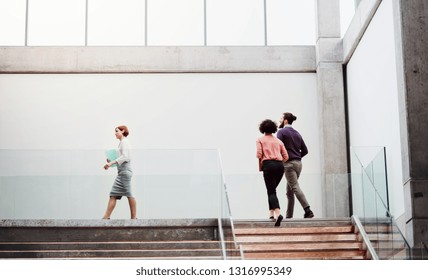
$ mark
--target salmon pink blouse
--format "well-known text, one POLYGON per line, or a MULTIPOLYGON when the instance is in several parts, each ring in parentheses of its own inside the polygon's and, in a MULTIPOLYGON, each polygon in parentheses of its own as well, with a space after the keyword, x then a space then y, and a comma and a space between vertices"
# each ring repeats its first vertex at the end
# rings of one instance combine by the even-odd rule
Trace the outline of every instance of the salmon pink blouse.
POLYGON ((288 154, 282 141, 281 141, 271 134, 266 134, 268 135, 263 136, 256 141, 257 149, 256 157, 261 159, 262 163, 265 160, 273 160, 284 161, 284 162, 288 160, 288 154))

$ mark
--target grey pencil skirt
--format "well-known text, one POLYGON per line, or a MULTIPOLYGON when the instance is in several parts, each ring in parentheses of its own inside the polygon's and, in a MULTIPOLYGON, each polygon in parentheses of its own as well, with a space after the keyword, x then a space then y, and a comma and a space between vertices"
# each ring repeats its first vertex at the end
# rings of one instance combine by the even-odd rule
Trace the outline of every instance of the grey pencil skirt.
POLYGON ((110 197, 114 197, 117 199, 121 199, 122 196, 130 197, 134 197, 133 196, 131 192, 131 181, 133 173, 129 162, 125 162, 120 165, 118 165, 118 173, 113 185, 110 193, 110 197))

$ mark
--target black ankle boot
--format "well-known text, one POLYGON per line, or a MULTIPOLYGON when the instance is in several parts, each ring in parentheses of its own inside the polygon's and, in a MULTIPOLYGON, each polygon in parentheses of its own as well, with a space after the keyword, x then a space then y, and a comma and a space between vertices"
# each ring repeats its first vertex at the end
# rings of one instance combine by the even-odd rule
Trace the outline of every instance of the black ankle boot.
POLYGON ((304 218, 313 218, 314 216, 313 212, 310 210, 310 207, 308 207, 304 208, 305 211, 304 218))

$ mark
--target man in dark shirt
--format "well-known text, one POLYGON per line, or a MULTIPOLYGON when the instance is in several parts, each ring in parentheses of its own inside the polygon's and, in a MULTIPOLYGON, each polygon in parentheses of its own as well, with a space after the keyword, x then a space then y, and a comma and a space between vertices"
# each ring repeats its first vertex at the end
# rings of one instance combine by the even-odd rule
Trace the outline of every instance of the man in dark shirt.
POLYGON ((279 128, 281 128, 277 133, 277 138, 281 140, 284 144, 289 156, 289 160, 284 163, 285 171, 285 175, 287 182, 287 192, 286 192, 288 203, 286 214, 286 218, 293 218, 294 204, 295 200, 294 197, 295 195, 305 211, 304 218, 313 218, 314 215, 310 208, 310 206, 304 194, 299 185, 298 179, 302 170, 302 165, 301 160, 308 152, 306 145, 300 133, 291 126, 293 122, 298 118, 291 113, 288 112, 283 114, 283 117, 281 118, 279 128))

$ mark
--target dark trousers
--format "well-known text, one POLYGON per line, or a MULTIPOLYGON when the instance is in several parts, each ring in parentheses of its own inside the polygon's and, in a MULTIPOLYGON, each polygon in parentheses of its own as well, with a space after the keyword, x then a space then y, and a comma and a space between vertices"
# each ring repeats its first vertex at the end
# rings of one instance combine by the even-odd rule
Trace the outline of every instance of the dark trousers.
POLYGON ((282 161, 270 160, 265 160, 262 167, 264 179, 267 191, 269 207, 269 210, 280 208, 279 203, 276 192, 276 189, 280 182, 284 173, 284 166, 282 161))

